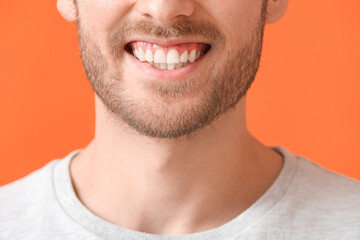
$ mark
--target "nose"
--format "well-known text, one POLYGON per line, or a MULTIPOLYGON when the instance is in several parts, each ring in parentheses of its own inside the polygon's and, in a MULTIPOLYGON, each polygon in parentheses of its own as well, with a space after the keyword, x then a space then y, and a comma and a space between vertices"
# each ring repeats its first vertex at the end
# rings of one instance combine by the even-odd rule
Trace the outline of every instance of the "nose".
POLYGON ((185 17, 189 17, 194 14, 195 6, 194 0, 139 0, 136 4, 136 10, 143 16, 149 19, 150 17, 154 21, 159 23, 163 25, 169 25, 179 19, 185 17))

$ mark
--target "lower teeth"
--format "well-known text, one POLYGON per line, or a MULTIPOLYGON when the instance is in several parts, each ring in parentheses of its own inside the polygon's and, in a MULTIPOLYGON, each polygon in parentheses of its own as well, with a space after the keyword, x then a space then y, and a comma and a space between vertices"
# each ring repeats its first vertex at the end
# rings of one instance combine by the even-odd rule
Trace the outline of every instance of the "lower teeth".
POLYGON ((188 63, 169 64, 165 63, 159 63, 147 62, 155 68, 163 70, 172 70, 179 69, 187 65, 188 63))

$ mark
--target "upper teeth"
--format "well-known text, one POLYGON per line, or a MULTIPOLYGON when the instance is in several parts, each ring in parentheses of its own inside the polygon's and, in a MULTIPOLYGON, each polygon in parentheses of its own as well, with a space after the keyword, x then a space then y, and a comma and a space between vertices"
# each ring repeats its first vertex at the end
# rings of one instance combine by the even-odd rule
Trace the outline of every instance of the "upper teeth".
POLYGON ((148 48, 145 54, 145 60, 149 62, 153 62, 153 54, 151 50, 149 49, 148 48))
POLYGON ((167 63, 167 58, 164 50, 160 49, 156 51, 154 55, 154 63, 167 63))
MULTIPOLYGON (((177 50, 175 49, 171 49, 168 53, 166 59, 167 64, 175 64, 180 63, 180 56, 177 50)), ((159 49, 155 54, 160 51, 159 49)))
POLYGON ((180 58, 180 61, 183 62, 187 62, 189 58, 188 51, 186 51, 188 50, 184 51, 180 58))
POLYGON ((145 53, 142 48, 138 48, 133 51, 133 55, 141 61, 143 62, 146 61, 155 67, 161 69, 165 69, 172 70, 180 68, 184 66, 189 62, 192 63, 196 61, 201 55, 202 57, 203 52, 196 53, 196 49, 192 49, 190 53, 186 50, 180 55, 177 49, 170 49, 166 55, 165 51, 162 49, 157 49, 153 55, 152 49, 147 49, 145 53))

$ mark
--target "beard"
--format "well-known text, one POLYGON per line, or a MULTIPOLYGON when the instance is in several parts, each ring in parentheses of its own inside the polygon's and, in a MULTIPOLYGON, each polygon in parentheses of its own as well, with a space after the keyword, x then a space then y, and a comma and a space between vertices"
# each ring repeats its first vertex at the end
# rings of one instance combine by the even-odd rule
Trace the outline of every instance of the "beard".
POLYGON ((267 1, 263 3, 261 16, 252 32, 250 40, 233 51, 226 51, 226 37, 217 27, 207 22, 197 22, 185 20, 176 23, 170 27, 159 26, 146 20, 133 23, 125 22, 111 33, 107 44, 110 54, 106 55, 102 50, 101 45, 97 43, 78 18, 77 22, 81 55, 86 75, 94 91, 114 120, 124 123, 140 134, 155 138, 177 138, 190 136, 198 130, 210 125, 221 116, 235 107, 238 102, 245 96, 255 78, 260 61, 266 14, 267 1), (200 36, 211 41, 213 56, 227 52, 227 56, 223 56, 221 61, 213 60, 214 66, 204 81, 198 80, 205 77, 193 74, 180 81, 138 81, 138 87, 145 89, 153 97, 147 98, 132 95, 127 83, 136 81, 132 79, 125 79, 124 74, 125 70, 114 66, 121 66, 126 53, 123 47, 126 43, 126 36, 136 35, 136 34, 161 38, 173 38, 191 36, 200 36))

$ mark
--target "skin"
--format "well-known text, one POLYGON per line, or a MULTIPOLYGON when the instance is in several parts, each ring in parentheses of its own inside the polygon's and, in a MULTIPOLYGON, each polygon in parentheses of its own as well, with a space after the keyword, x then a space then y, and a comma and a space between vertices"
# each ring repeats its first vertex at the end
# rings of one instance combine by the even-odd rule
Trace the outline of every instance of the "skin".
POLYGON ((286 12, 287 0, 269 0, 266 6, 261 0, 131 0, 127 1, 109 0, 78 0, 75 5, 72 0, 58 0, 58 10, 67 21, 77 21, 83 61, 88 78, 95 92, 96 122, 95 137, 89 144, 71 163, 70 172, 77 196, 87 208, 100 217, 119 226, 134 230, 162 235, 179 235, 205 231, 222 225, 239 215, 256 201, 269 188, 281 171, 283 160, 281 155, 258 141, 248 132, 246 125, 246 92, 255 78, 261 51, 262 33, 265 22, 275 22, 286 12), (192 26, 199 26, 195 32, 190 34, 193 40, 211 44, 212 48, 200 65, 178 83, 156 79, 138 68, 124 50, 124 45, 130 38, 154 34, 146 37, 181 39, 190 38, 184 33, 174 31, 169 35, 155 35, 156 31, 149 33, 129 26, 138 26, 142 20, 148 28, 161 30, 184 26, 187 22, 192 26), (209 30, 219 30, 216 36, 196 34, 201 28, 209 30), (122 38, 119 32, 127 33, 122 38))

